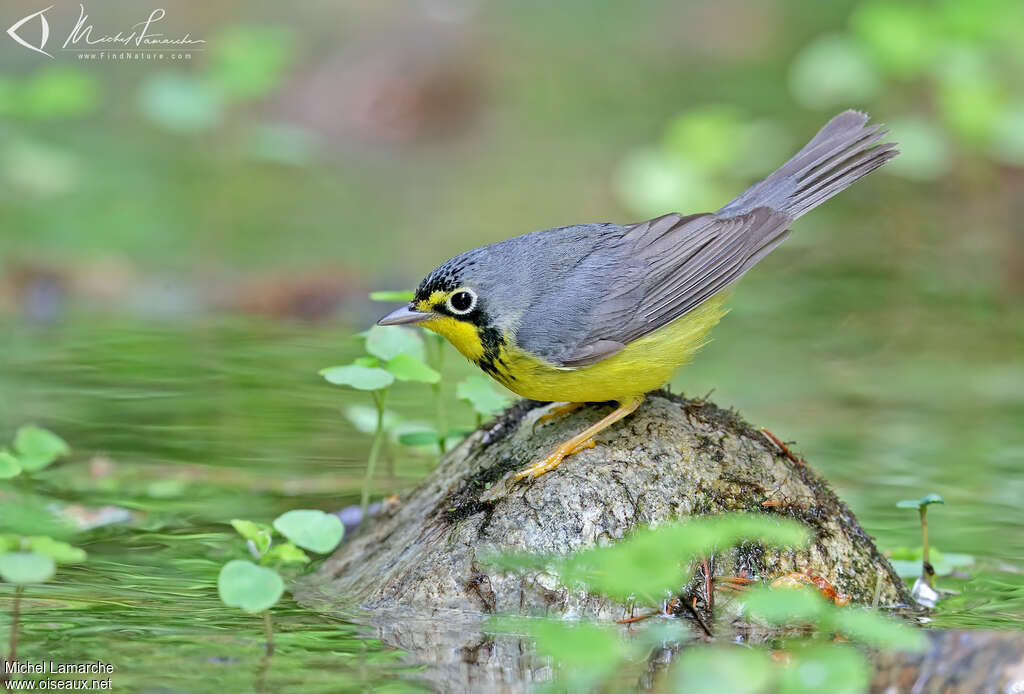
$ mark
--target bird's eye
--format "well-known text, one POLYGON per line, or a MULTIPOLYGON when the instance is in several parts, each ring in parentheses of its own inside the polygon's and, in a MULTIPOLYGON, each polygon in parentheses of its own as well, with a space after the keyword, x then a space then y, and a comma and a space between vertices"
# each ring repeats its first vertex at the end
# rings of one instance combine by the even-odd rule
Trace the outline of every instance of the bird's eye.
POLYGON ((448 307, 453 313, 463 315, 470 313, 476 304, 477 298, 475 294, 471 290, 465 289, 456 292, 449 297, 447 301, 448 307))

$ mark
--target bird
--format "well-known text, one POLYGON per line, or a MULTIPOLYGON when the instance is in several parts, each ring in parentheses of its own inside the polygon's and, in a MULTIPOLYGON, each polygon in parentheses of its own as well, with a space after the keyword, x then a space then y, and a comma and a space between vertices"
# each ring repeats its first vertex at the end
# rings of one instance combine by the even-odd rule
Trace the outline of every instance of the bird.
POLYGON ((792 222, 897 156, 896 142, 880 142, 888 131, 859 111, 847 110, 834 117, 786 163, 715 212, 684 215, 673 213, 633 224, 584 223, 536 231, 466 251, 442 263, 423 279, 410 302, 378 320, 380 326, 417 324, 446 338, 459 352, 508 389, 528 399, 558 403, 548 416, 569 412, 587 402, 616 402, 615 410, 557 446, 550 454, 517 472, 512 479, 536 478, 556 468, 566 457, 594 445, 594 436, 634 412, 648 393, 659 388, 707 342, 709 333, 726 313, 725 304, 734 283, 787 238, 792 222))

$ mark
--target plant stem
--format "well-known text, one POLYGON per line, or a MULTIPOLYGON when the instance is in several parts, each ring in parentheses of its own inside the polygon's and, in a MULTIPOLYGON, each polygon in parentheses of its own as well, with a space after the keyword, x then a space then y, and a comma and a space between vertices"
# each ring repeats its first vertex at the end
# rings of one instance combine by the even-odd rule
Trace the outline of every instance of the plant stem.
MULTIPOLYGON (((432 386, 436 419, 436 425, 439 437, 439 446, 441 454, 445 454, 445 435, 448 430, 445 404, 442 392, 442 380, 432 386)), ((428 337, 430 346, 430 359, 432 368, 439 373, 442 373, 444 358, 444 345, 441 336, 434 334, 428 337)))
POLYGON ((384 428, 383 424, 387 390, 374 391, 373 395, 377 411, 377 425, 368 460, 361 497, 361 518, 365 520, 369 503, 369 494, 376 464, 384 438, 384 428))
POLYGON ((265 610, 263 613, 263 620, 266 643, 266 656, 269 657, 273 655, 275 649, 275 645, 273 637, 272 624, 271 618, 269 610, 265 610))
POLYGON ((17 659, 17 651, 19 631, 21 601, 24 591, 24 586, 19 585, 15 587, 14 596, 11 608, 11 619, 9 639, 8 655, 6 659, 0 657, 0 682, 2 682, 5 690, 10 690, 10 678, 8 674, 7 668, 13 665, 17 659))
POLYGON ((928 529, 926 516, 927 506, 925 505, 920 507, 919 511, 921 523, 922 537, 922 562, 923 560, 922 572, 925 579, 929 586, 933 586, 933 572, 926 568, 925 565, 930 566, 930 557, 928 537, 928 529))

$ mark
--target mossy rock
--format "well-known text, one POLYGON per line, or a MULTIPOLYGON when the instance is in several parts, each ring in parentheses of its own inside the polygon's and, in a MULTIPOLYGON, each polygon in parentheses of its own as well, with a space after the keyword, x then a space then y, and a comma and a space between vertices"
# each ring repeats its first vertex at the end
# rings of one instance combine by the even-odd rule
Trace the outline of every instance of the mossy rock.
POLYGON ((488 613, 541 613, 571 617, 619 618, 625 608, 596 595, 563 587, 548 573, 506 574, 490 572, 482 559, 498 552, 566 553, 617 540, 639 525, 657 525, 674 519, 733 511, 779 514, 797 519, 810 529, 813 539, 808 547, 797 550, 769 550, 748 542, 714 561, 714 576, 742 574, 766 582, 790 572, 811 572, 856 602, 871 603, 877 594, 881 605, 911 604, 906 588, 848 508, 808 466, 736 415, 705 401, 689 400, 662 392, 650 395, 636 413, 597 436, 595 447, 567 458, 559 468, 537 479, 512 484, 513 474, 611 411, 611 404, 590 404, 563 418, 537 424, 548 407, 536 402, 520 402, 450 451, 422 483, 364 526, 297 590, 319 604, 335 600, 374 610, 396 608, 406 612, 428 613, 439 608, 488 613))

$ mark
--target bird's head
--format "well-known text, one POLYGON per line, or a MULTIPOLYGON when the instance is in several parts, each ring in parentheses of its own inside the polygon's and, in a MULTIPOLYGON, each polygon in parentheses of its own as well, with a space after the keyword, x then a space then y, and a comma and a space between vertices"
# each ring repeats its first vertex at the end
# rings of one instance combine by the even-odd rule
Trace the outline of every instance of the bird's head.
POLYGON ((500 339, 513 329, 514 321, 520 311, 512 310, 507 299, 515 294, 508 277, 496 266, 494 259, 480 253, 478 249, 453 258, 431 272, 420 284, 411 303, 379 319, 378 325, 418 324, 445 337, 468 358, 478 361, 484 353, 486 344, 500 339))

